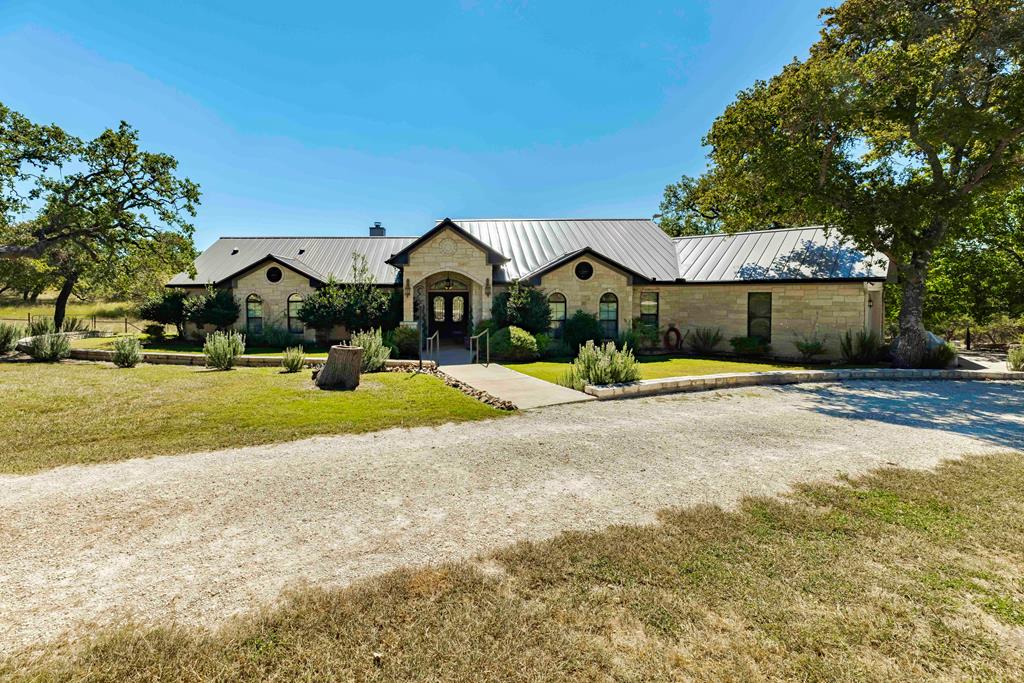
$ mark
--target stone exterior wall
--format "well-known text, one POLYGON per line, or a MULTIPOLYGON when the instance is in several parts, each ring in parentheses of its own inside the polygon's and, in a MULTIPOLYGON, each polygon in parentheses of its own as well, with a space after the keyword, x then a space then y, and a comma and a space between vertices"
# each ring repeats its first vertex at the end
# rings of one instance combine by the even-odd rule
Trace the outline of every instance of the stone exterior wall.
MULTIPOLYGON (((246 298, 251 294, 256 294, 261 297, 263 306, 263 325, 287 328, 287 299, 292 294, 298 294, 304 298, 315 291, 308 278, 284 266, 279 265, 271 261, 261 264, 233 279, 231 284, 234 296, 242 311, 234 327, 244 333, 246 329, 246 298), (278 267, 282 273, 282 279, 275 283, 270 282, 265 275, 270 267, 278 267)), ((303 341, 315 342, 315 331, 308 328, 302 336, 303 341)), ((332 332, 332 339, 343 339, 343 330, 339 329, 332 332)))
POLYGON ((489 318, 493 293, 487 294, 485 290, 492 276, 493 267, 488 262, 486 252, 453 230, 444 229, 410 253, 408 264, 403 267, 403 279, 410 284, 410 292, 403 291, 403 321, 414 321, 414 305, 415 287, 426 286, 426 279, 438 273, 448 272, 454 277, 462 276, 470 286, 470 305, 473 322, 489 318))
POLYGON ((618 327, 620 333, 629 328, 634 311, 634 288, 630 283, 630 276, 588 255, 573 260, 543 275, 541 279, 540 287, 548 297, 554 293, 562 293, 566 298, 566 316, 570 318, 578 309, 598 316, 600 298, 609 291, 618 298, 618 327), (587 280, 580 280, 575 274, 575 266, 582 261, 590 263, 593 267, 593 275, 587 280))
POLYGON ((873 329, 880 334, 883 321, 881 291, 867 292, 864 283, 811 283, 803 284, 781 283, 709 285, 636 286, 632 316, 639 317, 641 292, 654 291, 659 292, 659 327, 663 330, 674 324, 681 332, 699 327, 719 327, 725 337, 720 350, 731 351, 728 340, 733 337, 747 335, 747 300, 749 292, 770 292, 772 296, 772 355, 783 357, 798 357, 799 353, 794 345, 801 335, 810 333, 817 326, 819 335, 827 336, 826 344, 828 352, 821 360, 840 358, 839 339, 847 330, 873 329), (872 294, 873 306, 868 308, 868 294, 872 294))

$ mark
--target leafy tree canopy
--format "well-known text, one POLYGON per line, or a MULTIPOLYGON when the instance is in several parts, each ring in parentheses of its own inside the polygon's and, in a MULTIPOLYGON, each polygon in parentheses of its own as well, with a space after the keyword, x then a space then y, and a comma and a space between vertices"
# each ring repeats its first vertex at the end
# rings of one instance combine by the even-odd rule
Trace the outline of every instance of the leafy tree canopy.
POLYGON ((492 301, 492 317, 499 328, 515 326, 535 334, 549 331, 551 321, 550 306, 543 292, 524 283, 515 280, 503 291, 495 296, 492 301))
POLYGON ((699 224, 705 214, 731 230, 820 222, 838 228, 866 252, 877 251, 889 257, 900 278, 902 301, 896 359, 902 365, 919 365, 924 353, 923 301, 928 268, 936 251, 951 238, 963 236, 979 205, 999 201, 1024 181, 1024 5, 1018 0, 938 0, 928 3, 905 0, 850 0, 822 11, 824 27, 807 60, 791 62, 775 77, 743 91, 714 123, 704 142, 710 148, 708 172, 700 180, 683 183, 665 198, 676 210, 667 226, 699 224))
POLYGON ((190 296, 185 299, 184 304, 186 319, 200 326, 211 325, 220 330, 226 330, 236 322, 241 312, 240 306, 229 289, 219 289, 209 286, 203 294, 190 296))
POLYGON ((333 326, 341 325, 351 332, 389 326, 389 322, 393 317, 392 294, 375 284, 366 259, 362 254, 356 253, 353 257, 352 273, 349 282, 341 283, 331 280, 305 299, 298 313, 298 318, 307 326, 322 331, 330 330, 333 326))

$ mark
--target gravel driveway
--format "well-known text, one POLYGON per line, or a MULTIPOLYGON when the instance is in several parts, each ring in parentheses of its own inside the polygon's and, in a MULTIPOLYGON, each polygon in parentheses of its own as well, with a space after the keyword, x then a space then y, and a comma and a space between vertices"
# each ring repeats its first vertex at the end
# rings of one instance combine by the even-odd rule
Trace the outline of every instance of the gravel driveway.
POLYGON ((35 475, 0 477, 0 653, 54 637, 91 621, 104 622, 131 615, 135 618, 213 624, 230 614, 274 600, 287 585, 302 581, 339 585, 401 565, 460 558, 522 539, 547 537, 565 529, 649 522, 660 507, 710 502, 729 506, 745 494, 777 494, 793 482, 859 473, 888 463, 922 468, 961 454, 1024 448, 1024 384, 939 382, 865 383, 751 389, 555 407, 495 421, 304 440, 287 444, 60 469, 35 475))

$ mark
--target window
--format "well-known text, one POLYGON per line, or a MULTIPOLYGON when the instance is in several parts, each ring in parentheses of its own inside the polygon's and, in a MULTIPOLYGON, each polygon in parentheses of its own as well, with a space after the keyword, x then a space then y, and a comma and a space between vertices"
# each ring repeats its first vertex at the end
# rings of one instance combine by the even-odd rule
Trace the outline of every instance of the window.
POLYGON ((599 311, 599 320, 604 332, 605 339, 616 339, 618 336, 618 304, 617 297, 611 293, 606 293, 600 298, 599 311))
POLYGON ((560 339, 563 335, 567 311, 567 304, 565 296, 560 293, 554 293, 549 296, 548 300, 551 317, 551 328, 552 336, 560 339))
POLYGON ((748 337, 760 337, 766 342, 771 342, 772 296, 771 292, 749 292, 748 297, 748 337))
POLYGON ((657 327, 659 323, 659 296, 658 292, 642 292, 640 303, 640 318, 642 322, 650 324, 657 327))
POLYGON ((288 331, 293 334, 304 334, 304 326, 302 322, 298 317, 298 313, 302 305, 302 297, 298 294, 291 294, 287 301, 287 321, 288 331))
POLYGON ((464 315, 465 298, 462 296, 456 296, 452 298, 452 322, 462 322, 464 315))
POLYGON ((272 283, 278 283, 282 278, 282 272, 279 268, 275 266, 268 269, 266 273, 267 280, 272 283))
POLYGON ((441 322, 445 321, 445 304, 444 297, 440 296, 433 297, 433 320, 436 322, 441 322))
POLYGON ((587 280, 591 278, 593 274, 593 265, 587 262, 581 261, 575 267, 574 272, 577 278, 581 280, 587 280))
POLYGON ((255 294, 250 294, 246 300, 246 326, 248 335, 258 335, 262 333, 263 327, 263 311, 261 298, 255 294))

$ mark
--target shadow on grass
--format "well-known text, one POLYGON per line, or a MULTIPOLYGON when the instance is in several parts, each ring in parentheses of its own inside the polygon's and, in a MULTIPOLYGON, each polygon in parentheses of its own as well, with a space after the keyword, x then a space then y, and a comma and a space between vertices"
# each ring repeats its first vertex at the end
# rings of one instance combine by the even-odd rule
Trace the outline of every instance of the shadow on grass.
POLYGON ((792 389, 811 399, 813 410, 826 415, 854 420, 867 420, 946 431, 979 439, 1001 447, 1024 449, 1024 383, 968 381, 881 382, 874 381, 856 381, 833 385, 800 385, 792 389))

